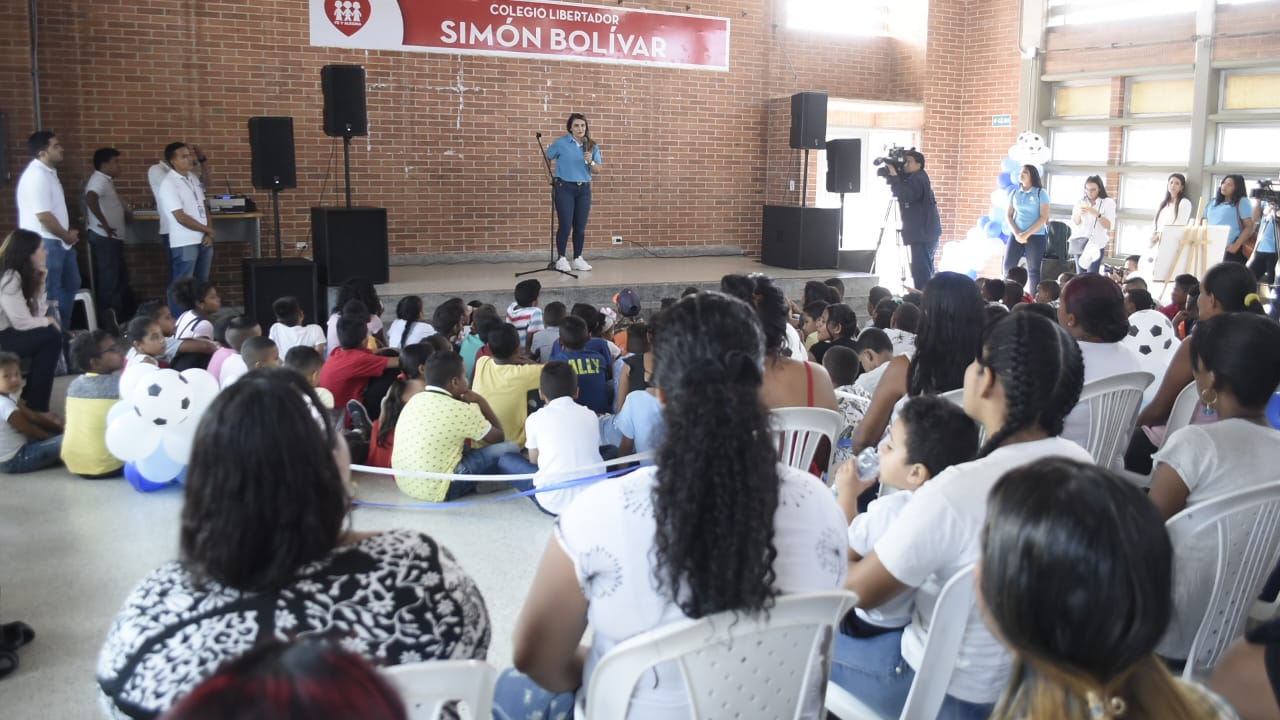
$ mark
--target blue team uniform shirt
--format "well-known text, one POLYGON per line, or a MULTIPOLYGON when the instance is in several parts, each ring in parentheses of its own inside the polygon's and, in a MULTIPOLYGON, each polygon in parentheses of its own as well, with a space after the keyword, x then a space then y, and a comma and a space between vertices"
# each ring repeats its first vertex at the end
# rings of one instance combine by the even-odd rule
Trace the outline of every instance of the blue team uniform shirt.
POLYGON ((589 408, 598 414, 607 414, 612 412, 609 384, 606 375, 607 359, 596 352, 590 349, 578 351, 565 350, 558 345, 553 348, 551 359, 567 362, 576 373, 578 382, 578 393, 577 403, 589 408))
MULTIPOLYGON (((1042 188, 1033 188, 1025 192, 1019 187, 1010 192, 1010 203, 1014 210, 1014 218, 1017 225, 1018 231, 1024 231, 1035 223, 1040 217, 1040 205, 1049 203, 1048 193, 1042 188)), ((1045 228, 1041 227, 1035 234, 1045 234, 1045 228)))
POLYGON ((1214 203, 1210 205, 1205 214, 1209 225, 1223 225, 1229 228, 1227 243, 1230 244, 1236 241, 1242 229, 1241 217, 1250 217, 1252 212, 1252 205, 1248 197, 1241 197, 1238 207, 1227 203, 1214 203))
MULTIPOLYGON (((584 151, 582 145, 575 140, 570 133, 553 142, 547 150, 547 157, 556 161, 555 174, 557 178, 571 182, 588 182, 592 180, 591 173, 583 159, 584 151)), ((593 162, 600 164, 601 158, 598 143, 593 149, 592 156, 593 162)))
POLYGON ((1271 204, 1261 200, 1263 207, 1263 215, 1259 232, 1259 240, 1256 248, 1258 252, 1277 254, 1277 234, 1275 212, 1275 207, 1267 207, 1271 204))

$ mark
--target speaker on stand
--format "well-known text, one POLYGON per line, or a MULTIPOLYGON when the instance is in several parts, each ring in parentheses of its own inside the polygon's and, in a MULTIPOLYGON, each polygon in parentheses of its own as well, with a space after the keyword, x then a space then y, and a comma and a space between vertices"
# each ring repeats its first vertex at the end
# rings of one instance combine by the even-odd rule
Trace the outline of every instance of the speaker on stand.
POLYGON ((846 193, 856 193, 860 191, 861 149, 861 139, 834 139, 826 142, 827 162, 826 191, 830 193, 838 193, 840 204, 840 219, 837 236, 837 246, 843 249, 843 225, 846 193))

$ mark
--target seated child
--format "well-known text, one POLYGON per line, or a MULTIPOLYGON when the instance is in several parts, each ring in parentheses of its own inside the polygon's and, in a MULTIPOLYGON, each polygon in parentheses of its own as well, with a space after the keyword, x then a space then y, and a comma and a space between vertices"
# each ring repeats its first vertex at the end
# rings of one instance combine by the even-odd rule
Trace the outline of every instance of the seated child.
POLYGON ((20 356, 10 352, 0 352, 0 436, 0 472, 12 474, 36 471, 59 464, 62 441, 63 425, 53 413, 38 413, 30 409, 19 396, 23 384, 20 356))
MULTIPOLYGON (((475 364, 478 357, 493 355, 487 344, 489 333, 504 322, 494 306, 486 304, 472 312, 472 330, 462 342, 459 351, 464 360, 464 364, 469 379, 474 377, 475 364)), ((431 337, 442 337, 437 334, 431 337)))
POLYGON ((1002 280, 998 279, 986 279, 981 284, 983 300, 989 304, 996 303, 1003 305, 1004 301, 1006 283, 1002 280))
POLYGON ((61 459, 69 471, 86 478, 99 478, 119 476, 124 464, 108 451, 105 442, 108 412, 119 401, 119 378, 115 373, 123 367, 123 357, 117 344, 117 339, 104 330, 96 330, 76 336, 71 342, 71 353, 78 366, 86 372, 75 378, 67 388, 65 429, 61 449, 61 459))
POLYGON ((1039 303, 1048 304, 1056 309, 1061 293, 1061 286, 1054 280, 1042 280, 1037 286, 1036 291, 1035 302, 1039 303))
POLYGON ((530 407, 530 394, 538 392, 541 367, 523 356, 518 330, 509 323, 503 323, 488 332, 488 343, 493 356, 477 358, 472 388, 488 401, 505 432, 507 440, 521 447, 525 445, 525 421, 530 407))
POLYGON ((327 343, 325 329, 317 324, 305 324, 305 314, 297 298, 293 296, 284 296, 274 301, 272 307, 276 320, 269 329, 268 336, 275 342, 281 356, 287 356, 289 350, 296 346, 303 345, 311 347, 323 353, 327 343))
POLYGON ((129 364, 140 362, 159 366, 161 358, 166 350, 166 339, 162 333, 161 324, 148 316, 140 314, 129 322, 126 328, 126 339, 131 345, 125 359, 126 368, 129 364))
MULTIPOLYGON (((217 377, 220 387, 225 388, 249 371, 249 367, 242 355, 243 346, 250 338, 261 337, 261 327, 253 318, 242 315, 232 319, 228 324, 225 336, 229 352, 220 358, 217 377)), ((210 362, 211 374, 214 363, 214 357, 210 362)), ((221 353, 222 349, 214 355, 216 356, 221 353)))
POLYGON ((1072 272, 1063 272, 1055 279, 1058 283, 1060 288, 1065 286, 1070 280, 1076 277, 1076 273, 1072 272))
MULTIPOLYGON (((258 326, 257 322, 247 315, 238 314, 223 317, 214 323, 214 340, 220 347, 211 355, 207 367, 208 372, 216 379, 220 376, 222 366, 226 359, 236 354, 238 350, 232 348, 227 338, 228 331, 235 327, 237 331, 248 330, 258 326)), ((242 337, 248 337, 247 333, 242 337)))
POLYGON ((556 301, 548 304, 543 310, 543 330, 535 334, 530 342, 530 356, 536 361, 545 363, 550 360, 552 349, 559 337, 559 328, 567 313, 567 309, 564 303, 556 301))
MULTIPOLYGON (((205 338, 189 338, 183 339, 175 337, 176 323, 166 302, 158 300, 150 300, 139 305, 136 319, 145 317, 159 324, 162 349, 151 355, 154 364, 164 367, 175 366, 175 369, 186 369, 186 367, 207 367, 209 356, 218 349, 217 343, 205 338)), ((133 355, 131 351, 126 358, 126 366, 133 355)), ((135 341, 134 337, 126 333, 131 343, 135 341)))
POLYGON ((877 315, 877 311, 881 302, 885 300, 892 299, 893 295, 889 289, 878 285, 872 287, 869 291, 867 309, 868 319, 864 326, 866 328, 876 327, 875 322, 877 315))
POLYGON ((332 394, 329 390, 318 386, 320 371, 324 364, 323 356, 318 349, 304 345, 299 345, 292 348, 285 354, 284 365, 303 376, 315 391, 325 410, 334 411, 334 399, 332 394))
POLYGON ((868 326, 878 328, 884 330, 891 328, 893 315, 897 310, 901 303, 892 298, 887 298, 879 303, 875 309, 872 321, 868 326))
POLYGON ((1017 305, 1025 302, 1029 302, 1029 296, 1023 291, 1022 287, 1011 282, 1005 282, 1005 292, 1003 302, 1009 309, 1013 309, 1017 305))
POLYGON ((860 333, 855 347, 861 371, 854 383, 855 387, 869 396, 873 394, 895 353, 895 348, 887 333, 877 328, 870 328, 860 333))
POLYGON ((1028 269, 1019 265, 1010 269, 1006 274, 1005 302, 1011 308, 1017 302, 1008 302, 1013 294, 1008 287, 1011 284, 1015 285, 1018 291, 1018 302, 1023 302, 1030 303, 1034 301, 1032 297, 1026 290, 1029 279, 1028 269))
POLYGON ((1138 311, 1157 309, 1154 299, 1147 290, 1137 289, 1133 289, 1123 293, 1126 312, 1126 315, 1132 315, 1138 311))
POLYGON ((891 319, 890 326, 886 333, 894 347, 894 356, 903 355, 909 358, 915 354, 915 339, 921 315, 919 306, 904 302, 895 311, 891 319))
POLYGON ((821 363, 826 351, 830 348, 836 346, 842 346, 852 350, 858 330, 856 315, 851 307, 843 303, 834 303, 827 306, 825 313, 825 321, 820 322, 818 329, 820 340, 809 350, 815 362, 821 363))
POLYGON ((461 305, 447 302, 437 306, 432 315, 431 324, 435 331, 451 343, 456 343, 462 330, 464 314, 461 305))
MULTIPOLYGON (((540 367, 540 395, 545 405, 528 417, 526 425, 529 461, 538 467, 532 485, 538 488, 605 472, 604 462, 599 450, 600 439, 598 421, 594 413, 576 402, 578 376, 567 363, 556 361, 540 367)), ((535 504, 550 514, 558 516, 582 490, 583 486, 534 495, 535 504)))
POLYGON ((609 396, 609 382, 605 372, 610 362, 608 357, 595 350, 588 349, 589 334, 586 322, 577 315, 568 315, 560 327, 559 345, 553 351, 551 359, 568 362, 578 376, 579 393, 576 401, 601 415, 610 413, 612 406, 609 396))
MULTIPOLYGON (((879 539, 898 517, 917 489, 947 468, 973 459, 978 449, 978 426, 959 406, 938 396, 922 395, 908 401, 892 424, 889 437, 880 446, 878 479, 882 485, 902 491, 884 495, 871 502, 864 513, 859 514, 856 501, 859 495, 873 484, 877 478, 858 478, 856 461, 846 462, 837 469, 835 481, 837 500, 849 521, 848 540, 851 553, 863 557, 872 552, 879 539)), ((869 637, 905 627, 910 622, 914 592, 908 591, 895 596, 891 601, 871 610, 858 609, 846 616, 840 631, 855 637, 869 637)))
POLYGON ((800 334, 804 337, 803 341, 806 351, 812 351, 813 346, 821 339, 819 328, 823 322, 823 317, 829 303, 823 301, 813 301, 804 306, 801 313, 801 323, 800 334))
POLYGON ((397 319, 391 324, 386 333, 389 347, 397 350, 403 347, 420 342, 427 337, 435 334, 435 328, 426 321, 423 300, 417 295, 409 295, 401 298, 397 304, 396 313, 397 319))
POLYGON ((255 335, 248 338, 243 342, 240 353, 237 357, 241 362, 233 364, 230 360, 225 364, 220 381, 220 387, 225 388, 247 373, 260 368, 280 366, 281 362, 277 346, 270 338, 259 335, 255 335), (238 366, 243 366, 243 372, 237 372, 238 366))
POLYGON ((543 312, 538 306, 541 288, 541 283, 536 279, 525 279, 516 284, 514 291, 514 301, 506 310, 506 321, 517 329, 521 347, 527 350, 531 347, 532 338, 543 329, 544 323, 543 312))
POLYGON ((379 338, 385 338, 381 317, 383 306, 372 283, 365 280, 352 278, 339 288, 337 303, 327 320, 326 333, 327 349, 329 353, 340 346, 337 334, 337 322, 342 315, 351 312, 357 307, 364 313, 367 319, 367 340, 370 351, 376 351, 379 346, 379 338))
POLYGON ((171 292, 175 305, 185 311, 177 318, 175 336, 180 339, 195 338, 213 339, 212 317, 221 309, 221 302, 216 289, 211 283, 192 277, 183 277, 175 280, 172 285, 171 292))
POLYGON ((830 376, 833 385, 837 392, 838 409, 843 419, 843 426, 832 452, 829 467, 834 467, 853 457, 852 444, 852 437, 870 405, 870 395, 857 388, 855 382, 860 373, 859 355, 855 350, 842 346, 833 346, 824 354, 823 365, 830 376))
POLYGON ((366 465, 390 468, 394 449, 394 436, 399 417, 408 401, 426 387, 424 376, 426 360, 436 351, 431 345, 424 343, 415 343, 402 348, 400 354, 400 372, 391 385, 384 399, 379 419, 372 424, 366 465))
POLYGON ((377 419, 382 399, 395 376, 395 371, 399 366, 399 358, 373 353, 367 348, 368 334, 368 317, 359 313, 345 313, 338 319, 336 328, 340 347, 333 350, 320 372, 319 385, 332 393, 336 408, 348 408, 349 416, 352 400, 363 405, 364 412, 372 421, 377 419))
MULTIPOLYGON (((406 402, 397 422, 396 434, 399 439, 392 451, 393 469, 446 474, 512 474, 524 472, 528 465, 514 443, 507 442, 500 422, 485 399, 469 388, 461 357, 455 351, 433 353, 427 360, 425 368, 426 388, 406 402), (484 448, 467 448, 468 441, 488 443, 484 448)), ((409 475, 396 475, 397 486, 411 497, 430 502, 446 502, 476 491, 477 482, 425 478, 409 475)))

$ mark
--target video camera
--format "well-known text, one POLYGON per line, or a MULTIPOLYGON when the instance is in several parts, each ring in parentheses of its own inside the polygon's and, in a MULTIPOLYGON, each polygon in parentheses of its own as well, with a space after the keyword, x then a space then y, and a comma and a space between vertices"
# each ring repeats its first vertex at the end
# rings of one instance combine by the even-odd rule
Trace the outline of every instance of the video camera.
POLYGON ((1275 189, 1271 180, 1265 179, 1257 180, 1257 186, 1250 193, 1250 197, 1262 201, 1268 202, 1274 207, 1280 207, 1280 193, 1275 189))
POLYGON ((892 165, 900 176, 904 173, 904 162, 908 152, 916 150, 913 148, 904 148, 895 144, 886 149, 884 156, 880 157, 874 159, 873 163, 877 168, 876 173, 878 177, 887 178, 889 175, 889 169, 884 165, 892 165))

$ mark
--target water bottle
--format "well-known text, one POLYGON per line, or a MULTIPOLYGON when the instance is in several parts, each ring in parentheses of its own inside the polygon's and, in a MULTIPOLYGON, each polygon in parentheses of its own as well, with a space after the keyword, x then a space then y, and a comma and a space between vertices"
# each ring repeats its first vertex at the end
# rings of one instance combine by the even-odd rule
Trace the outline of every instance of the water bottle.
POLYGON ((873 445, 864 449, 856 458, 856 465, 858 477, 863 480, 867 480, 877 477, 879 472, 880 461, 878 449, 873 445))

